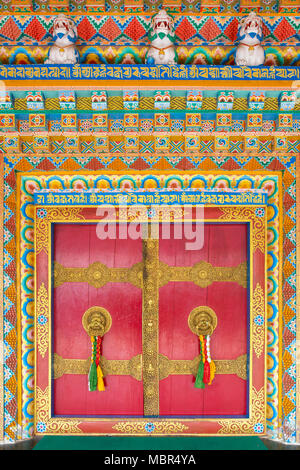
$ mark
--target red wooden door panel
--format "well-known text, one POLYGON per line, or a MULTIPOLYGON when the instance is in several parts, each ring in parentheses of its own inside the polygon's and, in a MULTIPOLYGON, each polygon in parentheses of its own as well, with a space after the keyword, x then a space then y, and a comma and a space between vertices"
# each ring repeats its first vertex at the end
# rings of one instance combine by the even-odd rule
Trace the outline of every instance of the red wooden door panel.
MULTIPOLYGON (((247 289, 234 282, 215 282, 204 289, 191 282, 170 282, 159 289, 159 353, 173 360, 194 359, 199 353, 199 340, 188 327, 188 315, 196 306, 205 305, 212 308, 217 314, 218 324, 211 338, 211 355, 213 360, 234 359, 247 352, 247 289)), ((103 307, 111 313, 112 327, 103 339, 102 355, 107 359, 130 359, 138 354, 142 354, 142 290, 128 283, 109 283, 98 289, 86 283, 66 282, 53 290, 53 352, 65 358, 76 359, 86 359, 91 357, 91 342, 82 325, 82 316, 87 309, 95 305, 103 307)), ((106 392, 88 392, 88 375, 66 374, 53 381, 53 415, 66 416, 143 416, 143 382, 128 376, 110 375, 105 378, 106 392)), ((194 388, 194 377, 190 375, 171 375, 159 382, 159 407, 161 416, 246 416, 248 383, 235 375, 216 375, 212 384, 203 390, 194 388)), ((109 267, 129 268, 136 263, 142 262, 142 240, 101 240, 97 238, 95 224, 54 224, 54 260, 66 267, 87 267, 97 261, 109 267)), ((236 266, 247 260, 247 224, 206 223, 204 229, 204 244, 202 248, 194 251, 185 249, 186 240, 159 239, 159 259, 171 266, 191 266, 200 261, 206 261, 215 266, 236 266)))
MULTIPOLYGON (((129 359, 142 353, 141 320, 142 310, 142 290, 128 283, 108 283, 100 288, 91 287, 87 282, 81 283, 67 282, 53 289, 53 352, 65 358, 76 359, 86 359, 91 357, 91 341, 82 325, 82 316, 87 309, 95 305, 101 306, 108 310, 112 318, 112 326, 103 339, 102 355, 107 359, 129 359)), ((54 415, 76 416, 143 415, 143 383, 129 376, 111 375, 105 378, 106 392, 89 392, 88 387, 88 375, 65 374, 61 377, 53 380, 54 415)), ((96 226, 92 224, 55 224, 54 233, 54 260, 66 267, 86 267, 97 261, 111 267, 119 267, 128 268, 142 260, 142 240, 100 240, 96 234, 96 226)))
MULTIPOLYGON (((218 324, 211 338, 211 356, 213 360, 228 359, 235 359, 239 356, 247 353, 247 289, 233 282, 215 282, 206 288, 202 288, 191 282, 170 282, 159 289, 159 352, 171 359, 192 359, 199 354, 199 341, 197 336, 191 332, 188 326, 188 315, 197 306, 210 306, 218 316, 218 324)), ((172 375, 160 381, 159 391, 160 397, 160 415, 193 415, 230 416, 247 415, 247 382, 235 375, 216 375, 212 384, 203 390, 194 387, 194 377, 190 375, 172 375)), ((212 224, 206 223, 204 229, 204 244, 202 249, 193 251, 185 249, 185 239, 179 240, 160 240, 159 254, 160 260, 172 266, 191 266, 202 260, 210 263, 215 266, 235 266, 247 260, 247 224, 212 224)))

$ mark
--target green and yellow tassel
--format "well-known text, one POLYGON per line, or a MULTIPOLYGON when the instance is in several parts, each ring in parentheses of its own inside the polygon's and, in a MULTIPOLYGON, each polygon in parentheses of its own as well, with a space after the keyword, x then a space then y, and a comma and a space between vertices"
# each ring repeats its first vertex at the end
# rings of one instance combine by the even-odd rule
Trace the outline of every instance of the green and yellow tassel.
POLYGON ((100 366, 100 358, 101 338, 100 336, 96 337, 92 336, 91 338, 92 346, 92 353, 91 364, 89 374, 89 391, 105 391, 105 387, 103 377, 103 373, 100 366))
POLYGON ((196 378, 195 383, 195 388, 199 388, 204 389, 205 387, 205 385, 203 381, 204 368, 203 355, 204 350, 203 347, 203 339, 202 335, 199 336, 200 344, 200 361, 196 378))
POLYGON ((199 336, 200 348, 200 360, 197 374, 194 387, 204 389, 206 384, 211 385, 215 375, 215 369, 216 371, 215 363, 211 360, 210 356, 209 347, 209 339, 211 338, 201 335, 199 336))

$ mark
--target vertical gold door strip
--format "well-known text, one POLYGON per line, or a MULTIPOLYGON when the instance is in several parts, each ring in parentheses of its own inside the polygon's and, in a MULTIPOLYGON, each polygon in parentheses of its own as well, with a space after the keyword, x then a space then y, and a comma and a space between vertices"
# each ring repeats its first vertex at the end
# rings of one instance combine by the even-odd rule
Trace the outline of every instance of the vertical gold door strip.
POLYGON ((158 347, 158 335, 159 325, 158 302, 159 298, 158 287, 159 247, 159 241, 155 239, 147 239, 143 241, 143 258, 144 262, 143 271, 143 311, 142 324, 143 346, 143 379, 144 401, 144 415, 159 415, 159 370, 158 347))

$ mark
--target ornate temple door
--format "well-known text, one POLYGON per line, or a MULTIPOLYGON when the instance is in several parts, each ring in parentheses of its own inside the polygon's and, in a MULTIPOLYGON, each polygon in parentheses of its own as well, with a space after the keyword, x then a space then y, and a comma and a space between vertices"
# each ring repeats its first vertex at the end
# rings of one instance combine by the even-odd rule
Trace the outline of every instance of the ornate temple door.
POLYGON ((247 351, 247 224, 205 223, 203 245, 198 250, 186 250, 186 238, 176 239, 172 225, 170 238, 163 239, 161 227, 158 239, 112 239, 100 240, 97 235, 96 224, 56 224, 54 228, 54 242, 53 347, 54 357, 53 412, 57 416, 245 416, 247 412, 247 386, 246 373, 247 351), (212 309, 217 316, 217 326, 211 337, 210 353, 216 365, 216 375, 211 385, 201 389, 195 387, 195 378, 199 364, 199 338, 190 328, 189 315, 198 307, 212 309), (100 362, 104 374, 105 392, 91 392, 87 384, 93 346, 91 338, 83 328, 82 316, 96 306, 105 310, 110 315, 111 326, 102 338, 100 362))

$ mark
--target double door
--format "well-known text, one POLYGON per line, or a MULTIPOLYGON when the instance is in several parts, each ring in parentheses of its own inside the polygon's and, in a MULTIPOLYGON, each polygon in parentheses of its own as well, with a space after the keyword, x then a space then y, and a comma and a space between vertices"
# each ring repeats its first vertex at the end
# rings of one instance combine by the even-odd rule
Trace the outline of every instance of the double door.
POLYGON ((208 223, 204 224, 204 244, 198 250, 188 250, 186 238, 176 239, 173 226, 169 238, 163 238, 161 227, 158 239, 122 239, 117 236, 113 239, 102 240, 98 238, 95 224, 55 224, 53 256, 53 334, 52 381, 54 416, 106 417, 111 416, 184 416, 188 417, 245 416, 247 412, 248 383, 247 378, 248 305, 247 284, 247 224, 208 223), (210 339, 210 354, 216 365, 216 374, 212 384, 200 389, 195 387, 195 379, 199 365, 199 337, 190 329, 189 316, 198 306, 213 309, 217 317, 217 325, 210 339), (92 353, 91 339, 83 327, 82 318, 86 311, 97 306, 108 312, 111 318, 111 327, 102 337, 100 362, 104 377, 105 391, 89 391, 88 376, 92 353))

